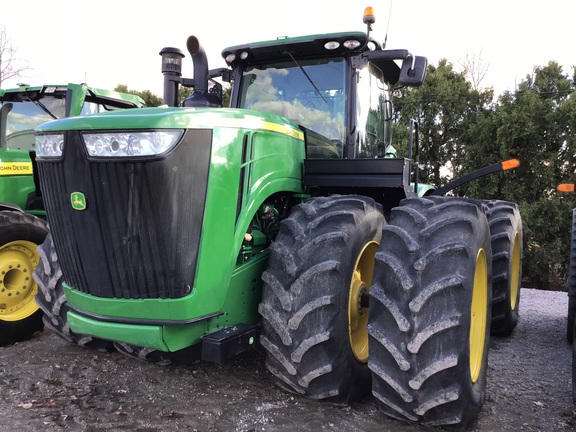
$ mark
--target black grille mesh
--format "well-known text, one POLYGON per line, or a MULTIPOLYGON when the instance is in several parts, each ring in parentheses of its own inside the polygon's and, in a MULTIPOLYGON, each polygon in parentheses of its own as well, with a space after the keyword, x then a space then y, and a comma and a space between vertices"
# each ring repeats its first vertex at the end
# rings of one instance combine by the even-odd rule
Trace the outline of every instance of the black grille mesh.
POLYGON ((193 283, 205 200, 210 154, 211 132, 207 130, 191 130, 186 133, 176 149, 163 159, 138 162, 88 160, 78 132, 67 132, 63 161, 54 162, 39 160, 39 171, 50 227, 63 272, 64 280, 77 290, 100 297, 133 299, 156 298, 178 298, 188 294, 193 283), (87 208, 83 211, 73 210, 69 196, 74 192, 81 192, 86 196, 87 208))

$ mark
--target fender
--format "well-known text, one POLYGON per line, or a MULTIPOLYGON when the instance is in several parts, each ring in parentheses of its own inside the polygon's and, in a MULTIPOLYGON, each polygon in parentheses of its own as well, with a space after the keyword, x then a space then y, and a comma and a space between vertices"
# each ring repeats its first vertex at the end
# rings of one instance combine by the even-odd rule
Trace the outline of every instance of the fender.
POLYGON ((23 211, 18 205, 5 202, 0 202, 0 211, 7 211, 5 210, 12 211, 18 211, 24 213, 23 211))

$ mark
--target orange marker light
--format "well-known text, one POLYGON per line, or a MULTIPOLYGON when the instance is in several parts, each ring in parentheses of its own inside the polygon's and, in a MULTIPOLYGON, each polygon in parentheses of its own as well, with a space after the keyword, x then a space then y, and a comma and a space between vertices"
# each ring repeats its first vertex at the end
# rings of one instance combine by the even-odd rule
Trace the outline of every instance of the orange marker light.
POLYGON ((363 23, 366 24, 371 24, 375 23, 375 18, 374 11, 373 7, 366 7, 364 12, 363 19, 363 23))
POLYGON ((508 170, 516 168, 520 165, 520 163, 518 159, 511 159, 504 161, 500 164, 502 165, 502 170, 508 170))
POLYGON ((564 192, 571 193, 575 191, 575 184, 571 183, 567 183, 569 184, 559 184, 556 189, 560 192, 564 192))

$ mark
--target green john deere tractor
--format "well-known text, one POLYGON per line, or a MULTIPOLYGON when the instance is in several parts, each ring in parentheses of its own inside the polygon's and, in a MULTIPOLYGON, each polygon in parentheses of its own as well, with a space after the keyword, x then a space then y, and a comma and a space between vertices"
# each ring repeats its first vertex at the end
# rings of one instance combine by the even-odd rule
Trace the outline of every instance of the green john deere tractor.
POLYGON ((22 85, 16 88, 0 90, 0 344, 21 340, 43 328, 42 314, 34 300, 37 289, 32 273, 38 262, 37 246, 43 242, 47 233, 46 215, 35 167, 35 145, 34 128, 44 122, 64 117, 82 115, 120 108, 139 107, 143 105, 141 98, 133 95, 91 88, 83 84, 34 86, 22 85))
POLYGON ((191 36, 186 44, 194 62, 194 79, 181 77, 183 53, 174 47, 161 50, 165 107, 146 108, 53 121, 37 127, 38 168, 52 231, 39 250, 41 262, 34 274, 40 288, 36 300, 45 313, 45 323, 65 339, 86 346, 116 349, 129 356, 163 363, 182 353, 218 363, 259 344, 266 351, 266 366, 283 389, 305 396, 345 404, 373 393, 383 413, 402 420, 462 428, 476 417, 484 401, 493 289, 505 291, 496 331, 509 332, 513 327, 519 295, 522 241, 521 218, 514 203, 442 196, 452 188, 481 175, 507 168, 507 163, 494 164, 438 189, 421 185, 413 175, 418 152, 417 127, 413 126, 408 156, 395 158, 392 146, 392 109, 389 92, 396 87, 422 85, 428 61, 403 49, 387 50, 370 36, 373 14, 363 17, 369 31, 323 34, 245 44, 227 48, 221 53, 228 67, 210 70, 198 39, 191 36), (222 86, 217 77, 232 84, 230 108, 221 108, 222 86), (195 88, 190 97, 176 107, 179 85, 195 88))

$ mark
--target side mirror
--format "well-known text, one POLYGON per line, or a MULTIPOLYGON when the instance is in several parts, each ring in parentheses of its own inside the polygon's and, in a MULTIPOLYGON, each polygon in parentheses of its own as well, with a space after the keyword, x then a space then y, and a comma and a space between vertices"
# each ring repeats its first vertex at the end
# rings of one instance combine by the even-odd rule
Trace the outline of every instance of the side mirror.
POLYGON ((399 78, 400 85, 417 87, 423 84, 427 70, 427 58, 422 56, 417 56, 409 55, 403 60, 399 78))

